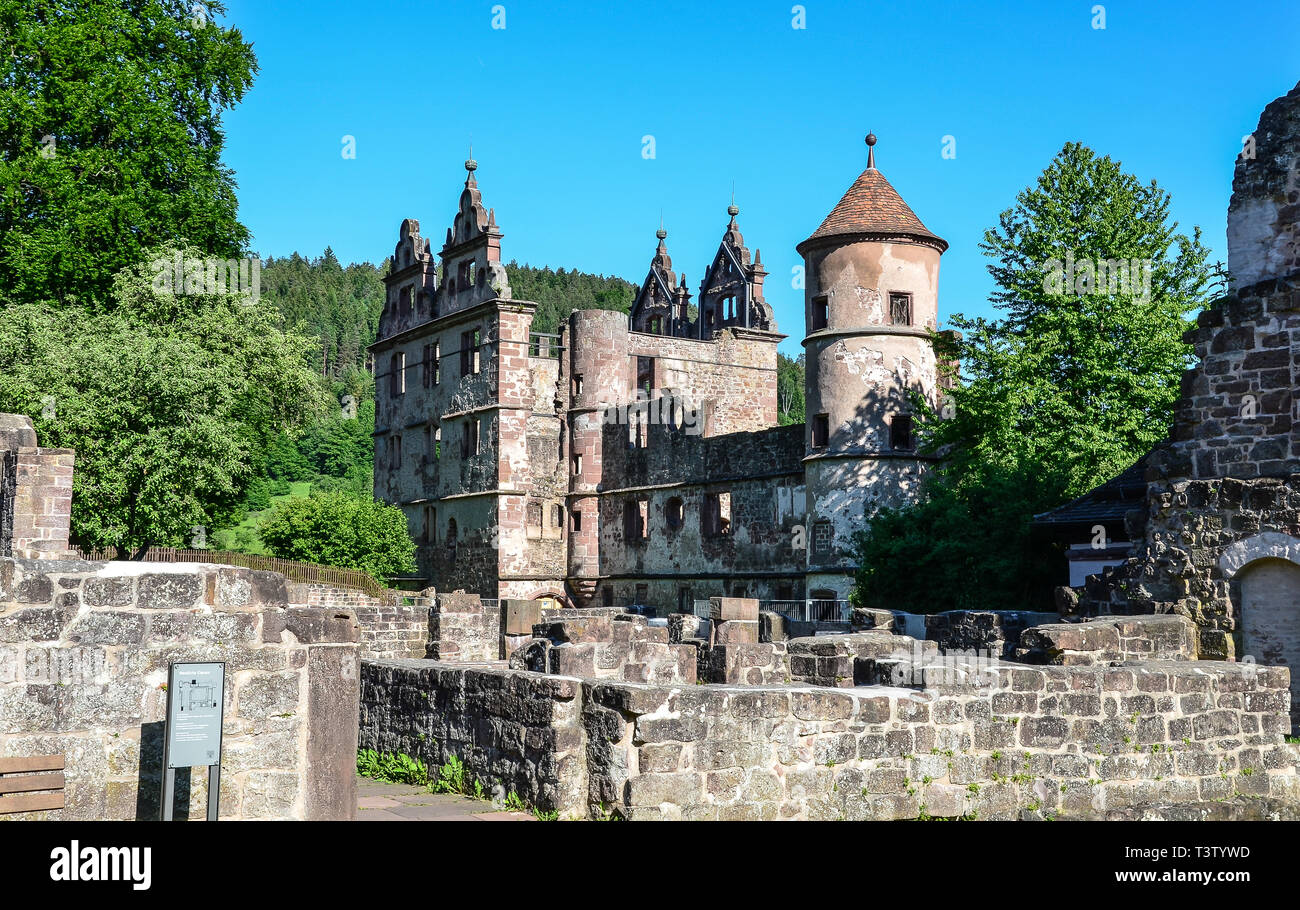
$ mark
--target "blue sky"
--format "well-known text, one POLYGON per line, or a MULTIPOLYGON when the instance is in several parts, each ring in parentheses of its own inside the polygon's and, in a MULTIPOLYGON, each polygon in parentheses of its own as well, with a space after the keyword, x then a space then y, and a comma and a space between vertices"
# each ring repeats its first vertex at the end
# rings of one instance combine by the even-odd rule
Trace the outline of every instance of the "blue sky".
POLYGON ((800 351, 802 292, 790 287, 796 244, 812 232, 865 165, 864 133, 877 132, 877 164, 929 228, 950 242, 941 271, 940 313, 990 314, 989 282, 977 242, 1067 140, 1081 141, 1173 193, 1173 214, 1185 230, 1200 224, 1216 258, 1226 259, 1224 232, 1234 158, 1265 105, 1300 81, 1300 2, 1105 2, 1105 29, 1093 28, 1095 0, 1010 3, 803 3, 805 28, 795 29, 791 2, 697 3, 371 2, 229 0, 227 17, 254 45, 261 71, 244 103, 226 115, 226 161, 237 173, 241 216, 260 255, 318 254, 329 244, 342 261, 381 260, 392 251, 401 218, 416 217, 437 249, 454 214, 471 138, 485 203, 496 209, 505 259, 610 274, 639 282, 647 270, 661 213, 674 263, 694 291, 722 234, 733 184, 746 244, 761 249, 769 273, 767 294, 792 355, 800 351), (343 136, 355 137, 356 159, 342 157, 343 136), (941 157, 945 136, 955 138, 956 158, 941 157), (642 157, 646 135, 654 136, 655 158, 642 157))

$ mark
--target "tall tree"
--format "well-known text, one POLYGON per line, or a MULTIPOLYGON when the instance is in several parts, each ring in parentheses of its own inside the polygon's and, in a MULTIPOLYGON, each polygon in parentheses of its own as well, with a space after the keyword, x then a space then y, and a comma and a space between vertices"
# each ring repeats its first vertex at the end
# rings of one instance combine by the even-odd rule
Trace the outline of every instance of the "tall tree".
POLYGON ((1006 315, 994 320, 953 315, 949 322, 964 334, 954 345, 936 339, 941 361, 961 361, 955 385, 938 413, 918 402, 927 450, 947 457, 926 483, 928 499, 910 509, 880 511, 860 540, 857 598, 868 606, 907 603, 932 611, 962 604, 990 607, 1045 606, 1062 557, 1028 530, 1033 515, 1083 493, 1125 469, 1167 435, 1190 349, 1181 339, 1191 316, 1213 296, 1218 269, 1210 264, 1197 227, 1187 237, 1170 218, 1171 197, 1154 182, 1146 184, 1081 144, 1067 143, 1031 188, 1024 189, 982 243, 996 287, 991 300, 1006 315), (928 578, 923 590, 910 583, 924 563, 946 557, 953 571, 928 578), (968 583, 972 572, 982 573, 978 587, 968 583))
MULTIPOLYGON (((306 364, 309 339, 280 331, 274 310, 235 294, 178 294, 154 288, 152 268, 142 264, 122 271, 107 309, 93 310, 79 306, 14 305, 0 322, 0 410, 31 414, 44 445, 76 448, 72 517, 73 539, 84 546, 138 549, 154 545, 189 545, 195 528, 213 529, 229 522, 281 432, 296 427, 323 407, 319 383, 306 364)), ((171 260, 173 250, 160 248, 151 256, 171 260)))
POLYGON ((11 301, 107 302, 114 274, 141 259, 143 249, 184 238, 210 255, 237 258, 250 236, 237 219, 233 173, 222 165, 221 113, 241 100, 258 68, 251 47, 238 31, 215 23, 224 8, 214 0, 76 0, 0 0, 0 177, 0 286, 11 301))

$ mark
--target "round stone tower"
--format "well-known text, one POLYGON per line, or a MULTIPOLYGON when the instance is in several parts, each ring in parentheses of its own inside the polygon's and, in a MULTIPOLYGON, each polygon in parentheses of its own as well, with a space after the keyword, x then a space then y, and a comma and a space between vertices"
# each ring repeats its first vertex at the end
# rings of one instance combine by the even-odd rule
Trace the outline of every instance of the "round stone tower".
POLYGON ((916 391, 935 404, 938 391, 935 354, 927 332, 937 329, 937 298, 940 258, 948 243, 928 230, 874 165, 875 135, 867 135, 868 165, 816 231, 796 248, 805 261, 806 444, 808 591, 811 598, 846 598, 856 569, 852 539, 878 507, 903 505, 912 499, 929 460, 917 453, 909 391, 916 391))

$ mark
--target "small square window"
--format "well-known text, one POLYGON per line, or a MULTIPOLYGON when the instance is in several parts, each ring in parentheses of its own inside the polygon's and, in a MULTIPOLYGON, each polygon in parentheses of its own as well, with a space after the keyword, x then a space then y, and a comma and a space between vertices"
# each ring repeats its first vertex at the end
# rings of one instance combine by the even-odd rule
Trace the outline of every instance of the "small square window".
POLYGON ((912 450, 915 446, 913 434, 913 428, 912 417, 908 415, 893 415, 890 424, 890 448, 897 450, 912 450))
POLYGON ((889 295, 890 317, 890 324, 908 326, 912 325, 912 298, 910 294, 892 293, 889 295))
POLYGON ((826 447, 829 440, 829 419, 828 414, 823 413, 814 416, 811 427, 811 442, 812 448, 817 449, 826 447))
POLYGON ((815 331, 827 328, 829 320, 829 312, 828 297, 825 295, 818 295, 812 299, 811 322, 811 330, 815 331))

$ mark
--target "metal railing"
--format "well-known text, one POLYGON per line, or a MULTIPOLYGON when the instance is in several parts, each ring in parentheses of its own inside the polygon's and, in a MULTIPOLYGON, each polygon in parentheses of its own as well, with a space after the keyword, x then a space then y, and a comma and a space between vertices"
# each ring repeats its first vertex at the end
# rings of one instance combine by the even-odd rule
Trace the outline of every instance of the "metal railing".
POLYGON ((777 613, 789 621, 828 624, 839 624, 848 625, 850 621, 851 607, 848 600, 777 600, 759 602, 759 609, 777 613))

